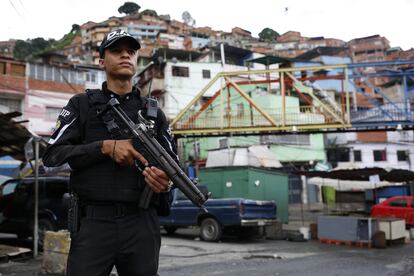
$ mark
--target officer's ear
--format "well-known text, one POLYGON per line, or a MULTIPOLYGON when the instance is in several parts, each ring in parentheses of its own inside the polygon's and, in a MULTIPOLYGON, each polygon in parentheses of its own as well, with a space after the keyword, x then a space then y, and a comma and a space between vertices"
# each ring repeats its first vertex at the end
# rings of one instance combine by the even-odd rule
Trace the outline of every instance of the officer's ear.
POLYGON ((99 61, 99 67, 104 70, 105 70, 105 63, 104 59, 100 58, 99 61))

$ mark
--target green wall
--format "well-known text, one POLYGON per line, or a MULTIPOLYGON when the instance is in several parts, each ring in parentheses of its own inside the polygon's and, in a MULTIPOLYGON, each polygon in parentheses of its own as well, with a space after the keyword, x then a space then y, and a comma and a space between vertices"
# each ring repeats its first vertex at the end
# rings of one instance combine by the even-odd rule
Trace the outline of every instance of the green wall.
POLYGON ((326 159, 325 156, 324 137, 323 134, 310 134, 310 146, 298 145, 285 145, 287 144, 278 145, 272 144, 270 147, 271 150, 275 155, 278 160, 282 162, 297 161, 307 161, 314 160, 316 161, 321 160, 321 161, 326 159))
MULTIPOLYGON (((325 160, 325 154, 323 134, 310 134, 310 145, 272 145, 271 150, 275 153, 278 160, 283 162, 296 161, 325 160)), ((257 105, 271 114, 276 120, 280 120, 280 114, 282 103, 281 96, 273 94, 266 94, 262 92, 254 92, 251 96, 257 105)), ((214 137, 210 138, 196 138, 200 145, 200 151, 199 160, 207 159, 208 150, 219 148, 219 140, 226 137, 214 137)), ((230 137, 230 147, 256 145, 260 143, 260 136, 250 136, 248 137, 239 136, 235 137, 230 137)), ((244 114, 249 114, 251 108, 247 102, 231 87, 231 107, 232 113, 237 112, 238 104, 243 104, 244 114)), ((186 138, 181 139, 183 151, 182 159, 187 160, 190 155, 193 156, 193 148, 194 138, 186 138)), ((299 112, 299 99, 296 97, 285 96, 286 112, 299 112)), ((246 85, 241 87, 245 92, 257 90, 256 85, 246 85)), ((218 109, 219 105, 215 103, 211 112, 217 116, 221 115, 218 109)), ((253 115, 259 116, 259 113, 253 108, 253 115)), ((227 97, 224 97, 224 98, 227 103, 227 97)), ((228 106, 225 102, 224 106, 228 106)))
POLYGON ((277 205, 277 214, 278 220, 284 223, 288 223, 288 175, 280 172, 269 170, 250 167, 227 167, 225 168, 204 168, 200 169, 200 173, 199 180, 200 184, 206 185, 212 194, 212 198, 224 198, 239 197, 248 199, 267 200, 274 200, 277 205), (231 182, 231 187, 225 185, 231 182))

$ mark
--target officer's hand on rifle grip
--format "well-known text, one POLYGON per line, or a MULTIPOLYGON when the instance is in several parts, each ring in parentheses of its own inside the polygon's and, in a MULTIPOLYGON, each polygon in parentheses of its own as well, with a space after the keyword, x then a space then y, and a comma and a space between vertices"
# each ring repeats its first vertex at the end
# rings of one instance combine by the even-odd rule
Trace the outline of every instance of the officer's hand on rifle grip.
POLYGON ((148 166, 148 161, 138 152, 134 148, 132 144, 132 139, 127 139, 125 140, 104 140, 102 144, 101 150, 103 154, 110 156, 113 160, 119 164, 124 165, 134 166, 134 160, 139 160, 144 166, 148 166))
POLYGON ((153 167, 146 167, 142 174, 145 178, 145 180, 153 192, 157 193, 164 192, 169 188, 170 180, 166 173, 162 170, 156 167, 152 166, 153 167))

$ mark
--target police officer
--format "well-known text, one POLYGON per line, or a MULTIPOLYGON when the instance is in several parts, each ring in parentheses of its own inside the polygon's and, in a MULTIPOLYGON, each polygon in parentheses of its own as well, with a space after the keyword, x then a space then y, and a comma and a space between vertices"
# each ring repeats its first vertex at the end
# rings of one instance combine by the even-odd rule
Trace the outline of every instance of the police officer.
MULTIPOLYGON (((145 108, 144 100, 140 95, 140 91, 132 85, 132 78, 136 72, 137 52, 141 47, 138 41, 123 30, 116 30, 106 35, 99 49, 100 56, 99 65, 106 73, 107 81, 102 84, 102 89, 96 93, 82 93, 71 98, 58 117, 57 127, 51 138, 43 159, 45 166, 58 166, 67 162, 71 168, 71 189, 80 198, 80 229, 71 235, 71 246, 68 260, 67 275, 85 276, 96 275, 109 275, 114 265, 120 275, 157 275, 160 244, 160 232, 156 208, 160 203, 158 199, 171 188, 171 182, 164 171, 148 164, 147 160, 137 149, 135 141, 122 136, 121 132, 116 133, 112 132, 102 117, 96 115, 100 104, 104 104, 112 97, 117 98, 122 108, 132 120, 137 121, 138 117, 137 110, 145 108), (154 199, 149 208, 143 209, 138 207, 138 200, 146 184, 154 191, 154 199), (136 167, 136 160, 146 167, 141 174, 136 167)), ((164 113, 158 108, 155 124, 156 138, 176 161, 175 148, 164 113)))

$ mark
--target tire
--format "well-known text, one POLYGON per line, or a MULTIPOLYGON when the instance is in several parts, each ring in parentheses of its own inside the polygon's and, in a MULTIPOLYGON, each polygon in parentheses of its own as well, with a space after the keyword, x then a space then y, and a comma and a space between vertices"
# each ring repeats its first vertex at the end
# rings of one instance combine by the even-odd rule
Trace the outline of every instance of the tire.
POLYGON ((50 219, 46 218, 40 218, 38 221, 38 244, 40 248, 43 248, 44 240, 45 235, 46 231, 55 231, 56 229, 55 225, 50 219))
POLYGON ((177 227, 171 226, 164 226, 164 228, 167 233, 168 234, 170 235, 175 233, 177 229, 177 227))
POLYGON ((216 219, 212 218, 207 218, 202 220, 200 228, 200 236, 202 240, 211 242, 216 241, 218 241, 222 236, 222 228, 218 221, 216 219))

